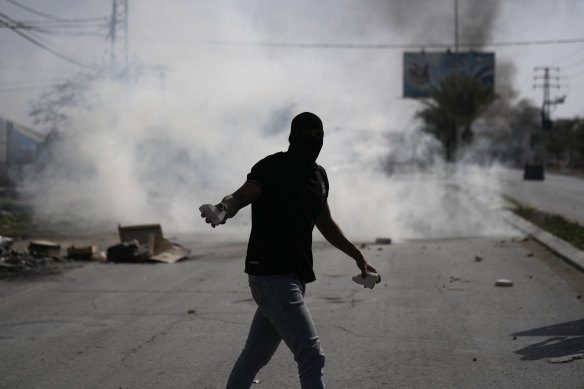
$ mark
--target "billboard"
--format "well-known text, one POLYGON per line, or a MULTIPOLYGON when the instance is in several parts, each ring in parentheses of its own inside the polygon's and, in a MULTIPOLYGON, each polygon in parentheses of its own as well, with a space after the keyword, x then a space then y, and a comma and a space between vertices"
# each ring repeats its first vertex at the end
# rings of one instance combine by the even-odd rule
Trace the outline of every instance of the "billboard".
POLYGON ((456 73, 461 73, 469 75, 489 88, 494 88, 495 53, 489 53, 466 52, 462 53, 419 53, 404 52, 403 83, 403 96, 407 98, 424 98, 428 97, 428 91, 436 87, 439 82, 446 76, 456 73))

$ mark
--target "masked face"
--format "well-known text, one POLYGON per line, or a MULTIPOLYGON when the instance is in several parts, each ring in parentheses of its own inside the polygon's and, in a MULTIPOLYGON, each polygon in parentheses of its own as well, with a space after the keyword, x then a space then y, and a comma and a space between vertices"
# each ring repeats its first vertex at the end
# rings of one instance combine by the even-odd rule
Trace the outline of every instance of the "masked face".
POLYGON ((305 112, 298 115, 292 120, 289 141, 290 142, 289 151, 290 155, 304 166, 312 166, 315 162, 323 145, 323 137, 324 135, 322 122, 319 117, 309 112, 305 112))
POLYGON ((323 145, 323 137, 321 133, 320 136, 304 136, 291 139, 290 142, 289 151, 294 157, 307 164, 312 164, 316 161, 319 154, 323 145))

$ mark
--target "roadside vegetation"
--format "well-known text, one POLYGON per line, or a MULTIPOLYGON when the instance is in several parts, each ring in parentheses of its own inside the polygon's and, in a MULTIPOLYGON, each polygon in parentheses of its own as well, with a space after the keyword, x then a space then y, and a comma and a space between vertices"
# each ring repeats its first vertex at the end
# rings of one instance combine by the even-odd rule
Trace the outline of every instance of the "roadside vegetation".
POLYGON ((536 225, 546 231, 556 236, 569 243, 573 246, 581 250, 584 250, 584 227, 575 222, 570 221, 559 215, 544 212, 522 204, 512 198, 506 197, 513 205, 512 212, 536 225))
POLYGON ((0 198, 0 235, 5 236, 24 236, 31 232, 33 228, 33 213, 31 207, 7 198, 0 198))

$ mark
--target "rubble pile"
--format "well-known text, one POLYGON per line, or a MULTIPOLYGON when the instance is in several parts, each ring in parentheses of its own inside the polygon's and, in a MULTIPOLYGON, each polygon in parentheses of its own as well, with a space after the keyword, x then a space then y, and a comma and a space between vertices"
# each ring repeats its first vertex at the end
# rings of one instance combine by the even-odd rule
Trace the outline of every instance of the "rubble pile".
POLYGON ((35 273, 44 273, 53 270, 58 270, 79 261, 100 261, 132 263, 152 262, 175 263, 187 258, 190 251, 177 243, 171 242, 163 235, 161 225, 155 224, 118 227, 120 242, 108 248, 106 252, 98 252, 97 244, 80 247, 70 246, 63 250, 60 244, 45 240, 31 240, 27 248, 20 250, 13 250, 14 238, 0 236, 0 276, 6 276, 12 274, 35 273))
POLYGON ((41 241, 32 242, 28 250, 19 251, 12 249, 14 241, 11 237, 0 236, 0 273, 19 273, 43 269, 44 270, 54 267, 53 265, 69 262, 67 259, 60 256, 58 251, 54 251, 55 247, 54 243, 41 241), (47 246, 43 246, 46 242, 47 246))

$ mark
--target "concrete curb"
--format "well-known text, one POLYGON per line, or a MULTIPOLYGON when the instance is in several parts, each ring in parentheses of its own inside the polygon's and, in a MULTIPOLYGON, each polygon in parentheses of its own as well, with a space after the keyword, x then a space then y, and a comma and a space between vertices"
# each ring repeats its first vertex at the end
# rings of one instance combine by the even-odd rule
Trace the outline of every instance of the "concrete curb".
POLYGON ((518 216, 509 210, 503 210, 502 213, 504 219, 513 226, 539 242, 551 250, 562 258, 567 262, 575 267, 584 273, 584 251, 578 249, 574 247, 567 242, 555 236, 533 224, 518 216))

